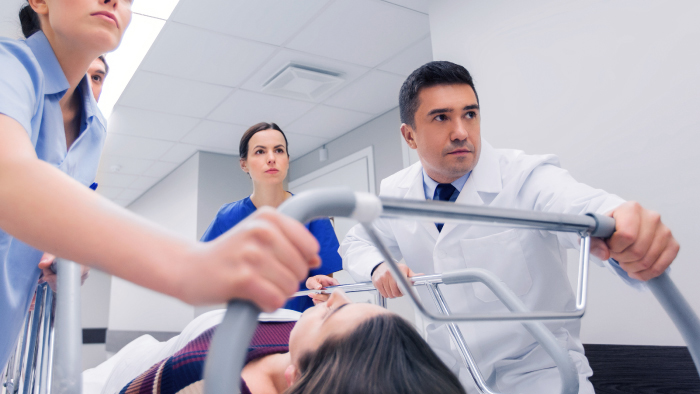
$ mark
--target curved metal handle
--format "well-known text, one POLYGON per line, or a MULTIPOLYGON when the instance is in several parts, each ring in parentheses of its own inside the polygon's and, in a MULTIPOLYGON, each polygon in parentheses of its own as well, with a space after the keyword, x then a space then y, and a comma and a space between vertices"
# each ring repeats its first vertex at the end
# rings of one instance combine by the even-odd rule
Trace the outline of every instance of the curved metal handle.
MULTIPOLYGON (((240 375, 251 340, 257 326, 257 320, 260 310, 250 302, 241 300, 231 300, 228 305, 224 319, 217 329, 212 340, 205 367, 205 394, 223 394, 238 393, 240 389, 240 375)), ((303 223, 318 217, 329 216, 337 216, 352 217, 362 213, 356 210, 356 205, 367 206, 372 204, 356 204, 356 198, 355 193, 348 189, 322 189, 298 194, 281 205, 279 211, 303 223)))

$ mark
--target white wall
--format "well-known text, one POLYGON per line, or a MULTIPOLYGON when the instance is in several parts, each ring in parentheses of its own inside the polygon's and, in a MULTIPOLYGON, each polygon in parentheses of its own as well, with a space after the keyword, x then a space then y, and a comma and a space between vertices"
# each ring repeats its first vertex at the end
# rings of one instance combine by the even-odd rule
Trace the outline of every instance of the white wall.
POLYGON ((328 150, 328 160, 321 162, 319 158, 319 148, 295 160, 290 163, 289 180, 293 181, 318 169, 359 151, 369 146, 373 146, 376 190, 378 194, 381 180, 402 169, 404 161, 403 152, 403 140, 400 133, 400 121, 398 108, 395 108, 355 129, 341 136, 325 145, 328 150))
MULTIPOLYGON (((482 110, 482 136, 496 147, 522 149, 529 153, 557 153, 565 167, 580 181, 609 191, 658 211, 681 244, 681 251, 673 266, 672 277, 696 310, 700 312, 700 289, 695 284, 700 276, 700 266, 695 261, 700 245, 695 239, 700 229, 700 213, 694 201, 700 190, 700 178, 695 161, 700 129, 700 81, 698 44, 700 40, 700 3, 688 0, 671 2, 644 1, 552 1, 548 0, 468 2, 461 0, 433 0, 430 9, 432 44, 435 60, 449 60, 464 65, 473 74, 482 110)), ((587 343, 683 345, 680 336, 651 295, 630 290, 602 269, 592 269, 589 308, 583 323, 582 340, 587 343)))
MULTIPOLYGON (((176 299, 153 291, 115 277, 112 282, 109 327, 109 331, 150 331, 179 332, 194 318, 194 307, 176 299)), ((189 159, 134 202, 128 208, 132 211, 181 235, 194 240, 197 235, 197 203, 199 154, 195 154, 189 159)))

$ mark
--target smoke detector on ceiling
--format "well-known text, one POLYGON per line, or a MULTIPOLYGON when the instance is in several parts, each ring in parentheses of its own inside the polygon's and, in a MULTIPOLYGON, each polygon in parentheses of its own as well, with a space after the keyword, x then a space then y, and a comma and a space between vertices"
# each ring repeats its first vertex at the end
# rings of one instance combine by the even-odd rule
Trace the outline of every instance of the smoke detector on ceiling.
POLYGON ((339 73, 293 64, 289 64, 268 80, 262 87, 262 91, 291 98, 315 101, 322 97, 339 86, 344 80, 339 73))

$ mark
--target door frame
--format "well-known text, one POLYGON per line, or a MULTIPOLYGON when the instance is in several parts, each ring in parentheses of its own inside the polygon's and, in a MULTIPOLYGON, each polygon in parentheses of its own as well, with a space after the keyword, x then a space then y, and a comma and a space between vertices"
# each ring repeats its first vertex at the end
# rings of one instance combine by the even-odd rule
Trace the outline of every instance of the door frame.
POLYGON ((374 161, 373 158, 373 147, 371 145, 363 149, 340 159, 294 180, 289 182, 288 186, 290 190, 297 186, 305 183, 327 174, 338 169, 362 159, 367 158, 367 176, 369 189, 369 193, 376 194, 374 161))

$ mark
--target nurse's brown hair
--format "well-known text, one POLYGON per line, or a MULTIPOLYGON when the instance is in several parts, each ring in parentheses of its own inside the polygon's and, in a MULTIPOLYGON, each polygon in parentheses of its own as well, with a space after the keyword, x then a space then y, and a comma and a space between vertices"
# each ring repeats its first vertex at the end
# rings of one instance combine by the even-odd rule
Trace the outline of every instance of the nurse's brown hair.
POLYGON ((19 17, 23 34, 25 38, 29 38, 33 34, 41 30, 41 27, 39 17, 29 4, 25 4, 20 10, 19 17))
POLYGON ((268 130, 274 130, 279 131, 282 135, 285 141, 285 149, 289 158, 288 146, 288 142, 286 136, 276 123, 271 123, 261 122, 252 126, 245 132, 241 138, 239 145, 239 154, 241 159, 247 159, 247 157, 249 146, 249 142, 253 135, 254 135, 258 132, 268 130))

